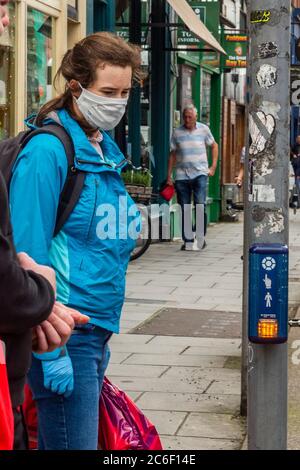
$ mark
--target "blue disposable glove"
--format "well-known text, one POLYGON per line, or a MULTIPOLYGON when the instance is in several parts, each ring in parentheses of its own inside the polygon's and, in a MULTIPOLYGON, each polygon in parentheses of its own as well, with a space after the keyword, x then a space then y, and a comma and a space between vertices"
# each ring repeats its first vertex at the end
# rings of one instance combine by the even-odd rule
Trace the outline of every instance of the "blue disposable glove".
POLYGON ((41 359, 44 377, 44 384, 45 388, 50 390, 54 393, 68 397, 72 394, 74 386, 74 380, 72 363, 65 346, 50 353, 38 354, 33 353, 37 359, 41 359))

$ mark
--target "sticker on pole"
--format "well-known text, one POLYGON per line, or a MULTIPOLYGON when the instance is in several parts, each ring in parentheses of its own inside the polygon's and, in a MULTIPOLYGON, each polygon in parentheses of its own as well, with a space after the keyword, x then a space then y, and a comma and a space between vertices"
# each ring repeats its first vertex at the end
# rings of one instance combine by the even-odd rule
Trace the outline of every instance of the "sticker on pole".
POLYGON ((259 153, 264 151, 266 147, 268 142, 272 136, 274 132, 276 126, 276 122, 274 117, 270 114, 266 115, 264 112, 260 111, 259 112, 250 114, 249 121, 249 128, 251 140, 251 144, 249 150, 249 155, 256 155, 259 153))
POLYGON ((271 11, 269 10, 255 10, 257 11, 252 11, 250 17, 250 22, 253 23, 267 23, 270 21, 271 17, 271 11))
POLYGON ((268 64, 263 64, 259 69, 256 76, 257 83, 258 83, 260 87, 264 89, 268 89, 276 85, 277 81, 277 71, 276 67, 273 66, 268 64))
POLYGON ((270 42, 263 43, 259 45, 258 46, 258 58, 262 59, 276 57, 278 54, 278 45, 274 42, 270 42))

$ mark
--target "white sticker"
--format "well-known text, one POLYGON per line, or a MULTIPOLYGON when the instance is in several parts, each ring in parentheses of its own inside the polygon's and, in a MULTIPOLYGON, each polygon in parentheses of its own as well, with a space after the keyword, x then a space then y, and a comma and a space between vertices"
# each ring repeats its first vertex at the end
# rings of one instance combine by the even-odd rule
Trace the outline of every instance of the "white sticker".
POLYGON ((271 169, 269 169, 270 162, 269 159, 265 159, 267 160, 263 160, 261 163, 260 173, 263 177, 268 175, 272 173, 273 170, 271 169))
POLYGON ((276 233, 280 233, 284 231, 284 217, 281 209, 278 213, 274 214, 270 214, 269 217, 268 223, 269 229, 269 233, 271 234, 276 233))
POLYGON ((252 141, 249 150, 249 155, 256 155, 261 152, 265 150, 267 142, 274 132, 276 123, 274 117, 270 114, 266 115, 264 112, 260 111, 254 114, 250 114, 249 121, 249 129, 251 140, 252 141))
POLYGON ((254 184, 253 187, 253 198, 254 202, 275 202, 275 188, 274 188, 270 185, 260 185, 254 184))
POLYGON ((279 119, 279 115, 278 113, 280 112, 281 108, 280 104, 273 102, 267 101, 263 101, 261 105, 259 106, 260 110, 264 112, 265 114, 269 114, 273 115, 275 119, 279 119))
POLYGON ((259 69, 256 76, 257 82, 261 88, 268 89, 276 85, 277 81, 277 70, 275 67, 268 64, 263 64, 259 69))
POLYGON ((279 209, 272 213, 267 213, 264 221, 260 223, 254 228, 255 236, 258 238, 263 234, 264 230, 267 230, 269 234, 279 233, 283 232, 285 228, 284 223, 284 219, 283 210, 279 209))

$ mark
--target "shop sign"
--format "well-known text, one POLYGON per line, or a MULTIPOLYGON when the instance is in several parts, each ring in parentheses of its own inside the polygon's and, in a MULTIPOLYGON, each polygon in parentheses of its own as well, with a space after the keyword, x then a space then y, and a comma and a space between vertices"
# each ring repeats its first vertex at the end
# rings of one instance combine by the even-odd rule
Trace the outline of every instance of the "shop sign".
MULTIPOLYGON (((196 15, 206 26, 216 39, 219 39, 219 28, 220 6, 220 2, 217 0, 190 0, 188 2, 191 7, 196 15)), ((177 44, 180 49, 200 49, 204 47, 204 42, 197 38, 194 34, 189 32, 185 27, 181 26, 178 28, 177 39, 177 44)))
POLYGON ((228 56, 225 59, 224 68, 247 68, 247 54, 248 40, 248 36, 243 34, 225 34, 222 46, 226 51, 228 56))
MULTIPOLYGON (((126 41, 129 41, 129 27, 125 26, 118 26, 116 29, 116 34, 120 37, 126 41)), ((149 34, 149 28, 143 27, 141 33, 141 40, 142 48, 147 48, 147 41, 149 34)))
MULTIPOLYGON (((178 46, 187 46, 191 46, 194 48, 200 48, 201 46, 202 41, 199 40, 195 35, 184 28, 184 27, 180 26, 178 29, 177 40, 178 46)), ((203 23, 205 24, 206 14, 206 7, 201 5, 197 5, 195 6, 191 6, 194 11, 194 12, 203 23)))
MULTIPOLYGON (((206 26, 216 39, 219 40, 219 28, 220 6, 220 2, 213 0, 197 0, 188 2, 198 17, 206 26)), ((207 46, 205 42, 199 39, 192 33, 188 31, 183 27, 179 27, 178 30, 177 40, 178 48, 186 51, 193 52, 193 48, 197 52, 197 49, 211 49, 211 47, 207 46)), ((220 66, 220 55, 218 52, 210 51, 200 51, 200 61, 202 66, 205 65, 218 69, 220 66)))

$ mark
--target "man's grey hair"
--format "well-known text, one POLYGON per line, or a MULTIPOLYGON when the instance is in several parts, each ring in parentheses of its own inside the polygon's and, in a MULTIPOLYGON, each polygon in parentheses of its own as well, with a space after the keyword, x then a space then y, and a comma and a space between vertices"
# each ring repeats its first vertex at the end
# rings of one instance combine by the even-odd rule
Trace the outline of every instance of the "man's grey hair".
POLYGON ((193 104, 190 104, 186 106, 185 107, 183 110, 183 117, 186 111, 191 111, 191 110, 195 112, 196 116, 198 114, 198 110, 197 109, 193 104))

